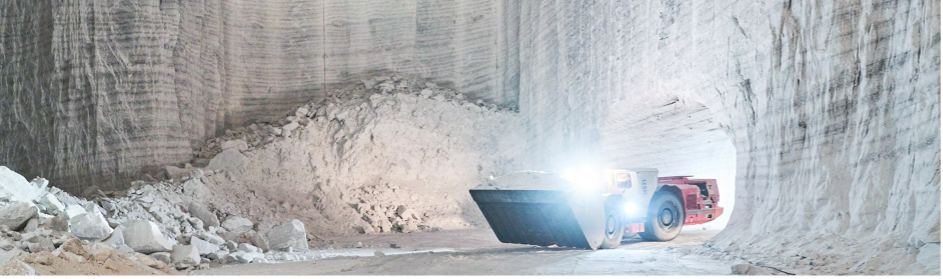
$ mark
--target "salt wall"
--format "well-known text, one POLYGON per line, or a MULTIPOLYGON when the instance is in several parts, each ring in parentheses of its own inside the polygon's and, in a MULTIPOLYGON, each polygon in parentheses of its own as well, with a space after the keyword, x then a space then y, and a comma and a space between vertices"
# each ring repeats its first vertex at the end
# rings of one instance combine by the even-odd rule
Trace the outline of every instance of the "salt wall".
POLYGON ((504 105, 517 104, 517 65, 507 52, 509 46, 516 47, 516 38, 505 36, 503 4, 497 1, 198 1, 148 0, 40 1, 22 0, 0 2, 0 161, 27 177, 42 176, 73 192, 94 184, 105 190, 126 187, 130 179, 141 177, 141 171, 155 175, 163 165, 186 162, 191 158, 192 148, 225 129, 255 121, 280 119, 296 107, 323 96, 344 82, 386 71, 419 74, 439 84, 459 90, 471 98, 504 105))
POLYGON ((92 184, 113 188, 126 178, 161 165, 187 161, 195 144, 225 128, 284 114, 302 101, 323 96, 336 84, 378 71, 417 73, 450 85, 476 99, 519 106, 522 116, 529 121, 527 167, 556 171, 574 162, 611 166, 642 165, 660 167, 664 173, 724 177, 727 166, 736 166, 736 210, 728 212, 731 226, 715 239, 717 247, 733 247, 737 234, 787 233, 809 235, 885 236, 916 246, 940 241, 940 97, 940 1, 354 1, 154 1, 2 1, 0 25, 0 156, 6 164, 29 177, 41 175, 72 189, 92 184))
MULTIPOLYGON (((892 272, 895 264, 906 270, 908 262, 896 252, 878 256, 882 250, 907 249, 911 259, 919 246, 939 253, 940 230, 940 1, 673 1, 566 1, 548 2, 524 1, 515 8, 520 46, 520 112, 530 121, 529 136, 533 155, 531 163, 536 168, 553 168, 573 158, 605 165, 647 161, 659 165, 694 165, 729 164, 730 159, 712 157, 698 151, 722 149, 725 143, 714 141, 716 133, 699 123, 712 122, 728 136, 736 151, 736 208, 726 229, 708 244, 728 251, 755 252, 799 260, 817 249, 845 250, 853 260, 841 271, 892 272), (866 271, 860 261, 867 259, 889 265, 866 271), (707 118, 698 103, 711 112, 707 118)), ((842 261, 841 256, 830 255, 818 265, 842 261)))

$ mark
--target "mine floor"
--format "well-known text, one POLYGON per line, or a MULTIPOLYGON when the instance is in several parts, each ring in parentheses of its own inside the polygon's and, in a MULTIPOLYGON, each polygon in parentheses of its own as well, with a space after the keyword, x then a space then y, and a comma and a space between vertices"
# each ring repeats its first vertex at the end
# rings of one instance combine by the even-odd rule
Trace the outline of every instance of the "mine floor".
POLYGON ((303 261, 216 266, 206 270, 193 271, 191 275, 268 275, 272 274, 295 275, 721 275, 730 274, 730 264, 704 256, 688 253, 693 248, 699 246, 719 232, 718 230, 684 231, 672 242, 646 242, 637 237, 628 238, 616 249, 596 251, 556 247, 543 247, 500 243, 489 229, 476 229, 387 235, 368 235, 325 239, 324 244, 307 253, 319 259, 303 261), (357 246, 358 242, 365 248, 340 248, 357 246))

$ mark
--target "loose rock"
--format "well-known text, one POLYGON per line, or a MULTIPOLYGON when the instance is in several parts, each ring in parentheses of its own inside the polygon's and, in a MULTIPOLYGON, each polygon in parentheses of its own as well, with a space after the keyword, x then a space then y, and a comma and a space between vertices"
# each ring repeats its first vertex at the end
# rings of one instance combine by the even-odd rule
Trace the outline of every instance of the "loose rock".
POLYGON ((308 251, 308 245, 304 225, 301 221, 294 219, 290 222, 273 228, 267 233, 269 248, 275 250, 286 250, 290 248, 295 251, 308 251))
POLYGON ((132 220, 124 223, 121 227, 126 244, 137 252, 148 254, 156 252, 167 252, 171 251, 172 247, 164 236, 160 232, 156 224, 149 221, 141 220, 132 220))
POLYGON ((239 217, 231 217, 224 221, 221 225, 222 227, 231 232, 244 232, 252 229, 253 223, 249 220, 245 218, 239 217))
POLYGON ((171 258, 171 253, 167 252, 157 252, 149 255, 152 258, 159 261, 169 264, 173 263, 173 261, 171 258))
POLYGON ((101 213, 96 211, 97 212, 90 212, 81 214, 74 217, 69 220, 69 224, 73 235, 85 240, 98 240, 109 236, 113 231, 101 213))
POLYGON ((115 229, 114 229, 112 233, 105 239, 100 242, 102 243, 116 248, 126 244, 124 238, 122 229, 119 227, 115 229))
POLYGON ((43 206, 45 209, 41 212, 54 216, 65 210, 65 205, 61 203, 55 195, 51 193, 47 193, 40 197, 37 202, 38 204, 43 206))
POLYGON ((257 232, 253 231, 251 231, 247 234, 249 234, 249 239, 252 245, 253 245, 259 248, 262 252, 266 252, 270 250, 270 248, 267 240, 262 233, 257 232))
POLYGON ((205 255, 213 253, 219 251, 220 247, 219 246, 203 240, 199 238, 195 237, 191 237, 190 244, 195 247, 198 251, 200 255, 205 255))
POLYGON ((204 240, 215 245, 222 245, 226 242, 225 241, 224 239, 211 233, 207 232, 203 232, 198 234, 199 238, 204 240))
POLYGON ((241 154, 238 150, 234 149, 225 150, 214 157, 210 162, 206 169, 213 170, 223 170, 231 172, 236 172, 240 170, 248 163, 249 159, 245 156, 241 154))
POLYGON ((0 208, 0 225, 4 225, 12 230, 17 231, 22 230, 30 219, 37 217, 38 212, 38 208, 27 202, 13 202, 0 208))
POLYGON ((188 205, 188 210, 191 215, 201 220, 204 226, 210 226, 219 227, 220 223, 218 217, 204 207, 191 201, 188 205))
POLYGON ((240 243, 237 249, 244 252, 249 253, 262 253, 262 249, 261 249, 250 244, 244 243, 240 243))
POLYGON ((174 245, 171 252, 170 256, 173 263, 178 266, 194 266, 199 265, 201 260, 200 255, 198 251, 194 246, 190 245, 174 245))

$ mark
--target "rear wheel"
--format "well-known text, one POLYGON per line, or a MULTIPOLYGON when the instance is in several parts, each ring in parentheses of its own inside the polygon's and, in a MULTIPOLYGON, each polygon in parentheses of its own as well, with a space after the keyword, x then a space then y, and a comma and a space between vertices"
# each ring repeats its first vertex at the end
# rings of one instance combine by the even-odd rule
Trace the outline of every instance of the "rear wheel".
POLYGON ((679 235, 684 222, 684 218, 685 214, 680 200, 673 194, 669 192, 659 192, 654 197, 649 207, 648 214, 645 224, 645 231, 638 234, 643 238, 652 241, 669 241, 675 238, 679 235))
POLYGON ((606 211, 606 225, 604 238, 602 244, 600 245, 600 249, 612 249, 618 247, 622 242, 625 224, 623 222, 620 212, 616 206, 607 206, 606 211))

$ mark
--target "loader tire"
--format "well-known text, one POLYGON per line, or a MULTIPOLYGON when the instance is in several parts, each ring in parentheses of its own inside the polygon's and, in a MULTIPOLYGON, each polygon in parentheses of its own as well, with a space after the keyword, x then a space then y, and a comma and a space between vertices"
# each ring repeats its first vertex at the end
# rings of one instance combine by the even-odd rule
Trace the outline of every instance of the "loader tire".
POLYGON ((673 194, 669 192, 661 192, 656 193, 650 204, 644 232, 638 233, 643 239, 651 241, 669 241, 675 238, 680 234, 684 221, 685 213, 681 201, 673 194))
POLYGON ((621 214, 617 207, 613 206, 606 206, 606 227, 604 233, 604 238, 599 248, 602 249, 614 249, 621 245, 625 228, 625 225, 621 214))

